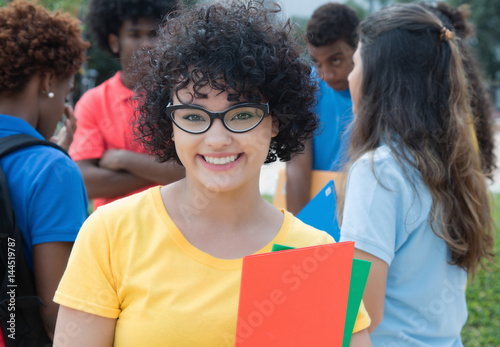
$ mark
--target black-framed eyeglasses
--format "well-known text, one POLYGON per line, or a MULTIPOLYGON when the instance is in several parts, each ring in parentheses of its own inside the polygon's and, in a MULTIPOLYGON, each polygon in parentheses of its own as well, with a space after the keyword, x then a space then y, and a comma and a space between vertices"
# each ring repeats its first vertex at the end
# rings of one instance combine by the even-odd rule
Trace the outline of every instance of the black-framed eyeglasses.
POLYGON ((236 133, 241 133, 249 131, 258 126, 261 122, 269 113, 269 104, 251 103, 244 103, 235 105, 221 112, 211 112, 200 106, 194 105, 186 105, 182 104, 176 105, 169 103, 166 108, 166 115, 171 118, 175 125, 184 131, 193 134, 200 134, 209 130, 213 123, 214 119, 220 119, 227 130, 236 133))

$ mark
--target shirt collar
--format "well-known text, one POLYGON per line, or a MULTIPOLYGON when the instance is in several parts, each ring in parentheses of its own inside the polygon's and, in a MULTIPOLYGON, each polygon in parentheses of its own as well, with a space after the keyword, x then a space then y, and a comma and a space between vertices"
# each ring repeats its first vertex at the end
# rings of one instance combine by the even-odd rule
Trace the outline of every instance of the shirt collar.
POLYGON ((41 134, 26 121, 18 117, 0 114, 0 135, 5 136, 15 134, 26 134, 43 140, 45 138, 41 134))

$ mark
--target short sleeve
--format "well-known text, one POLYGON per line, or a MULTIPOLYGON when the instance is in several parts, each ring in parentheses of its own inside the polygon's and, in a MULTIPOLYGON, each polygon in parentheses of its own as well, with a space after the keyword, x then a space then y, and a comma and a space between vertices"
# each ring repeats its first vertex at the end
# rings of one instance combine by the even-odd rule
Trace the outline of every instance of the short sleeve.
POLYGON ((77 119, 77 128, 69 152, 73 160, 78 161, 88 159, 94 159, 102 157, 105 150, 105 141, 100 129, 96 113, 99 111, 95 101, 94 90, 90 90, 91 93, 87 92, 77 103, 75 106, 75 116, 77 119))
POLYGON ((405 181, 397 163, 389 154, 385 153, 382 157, 376 155, 372 163, 371 156, 366 155, 355 162, 350 171, 346 188, 340 241, 354 241, 356 248, 371 254, 379 258, 390 265, 394 257, 396 246, 396 236, 398 227, 404 226, 404 196, 408 194, 405 190, 407 189, 405 181))
POLYGON ((81 226, 87 217, 87 198, 83 180, 77 167, 73 161, 65 155, 56 150, 52 149, 34 160, 45 161, 47 165, 39 166, 43 168, 34 174, 28 201, 28 227, 30 231, 31 245, 50 242, 74 242, 81 226))
POLYGON ((67 267, 55 295, 54 301, 58 304, 84 312, 109 318, 118 318, 120 311, 120 303, 118 297, 115 277, 113 273, 110 258, 110 246, 109 235, 100 214, 97 210, 87 220, 80 231, 70 256, 67 267))
POLYGON ((353 334, 361 331, 368 328, 371 324, 371 320, 365 307, 363 301, 361 301, 360 306, 355 323, 353 330, 353 334))

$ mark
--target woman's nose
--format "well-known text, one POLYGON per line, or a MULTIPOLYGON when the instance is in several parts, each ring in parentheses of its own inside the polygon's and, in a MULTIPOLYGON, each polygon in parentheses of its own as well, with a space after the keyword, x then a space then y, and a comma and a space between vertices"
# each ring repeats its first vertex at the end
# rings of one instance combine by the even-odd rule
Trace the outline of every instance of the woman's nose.
POLYGON ((226 128, 220 119, 215 119, 212 124, 209 130, 205 134, 205 143, 215 149, 227 146, 232 142, 231 132, 226 128))

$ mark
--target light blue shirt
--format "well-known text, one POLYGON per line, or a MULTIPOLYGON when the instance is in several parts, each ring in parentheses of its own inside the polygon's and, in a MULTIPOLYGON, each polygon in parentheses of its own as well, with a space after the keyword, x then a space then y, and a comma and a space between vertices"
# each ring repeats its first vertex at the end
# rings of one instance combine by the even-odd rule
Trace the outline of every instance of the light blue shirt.
POLYGON ((429 217, 432 201, 429 191, 424 184, 418 171, 408 165, 404 166, 408 176, 403 171, 394 158, 389 147, 383 145, 374 152, 366 154, 354 163, 350 171, 347 184, 340 241, 355 241, 355 247, 379 258, 389 265, 387 281, 383 320, 371 335, 373 345, 378 347, 435 346, 463 346, 460 333, 467 319, 465 292, 467 273, 458 266, 447 264, 452 255, 445 242, 434 234, 430 226, 429 217))
MULTIPOLYGON (((82 177, 77 166, 68 156, 57 149, 41 145, 35 145, 18 150, 1 158, 0 163, 6 177, 12 204, 18 225, 24 240, 24 252, 29 265, 33 267, 32 249, 34 245, 42 243, 63 241, 64 242, 74 242, 80 228, 87 216, 87 196, 82 177)), ((42 135, 22 119, 10 116, 0 115, 0 137, 17 134, 27 134, 43 140, 42 135)))
POLYGON ((352 109, 352 103, 349 90, 342 91, 338 92, 328 86, 326 82, 319 79, 314 68, 311 76, 319 81, 319 90, 317 94, 317 105, 315 111, 320 121, 320 126, 318 130, 318 134, 313 138, 313 170, 340 171, 347 161, 346 153, 348 148, 349 128, 353 118, 352 109))

